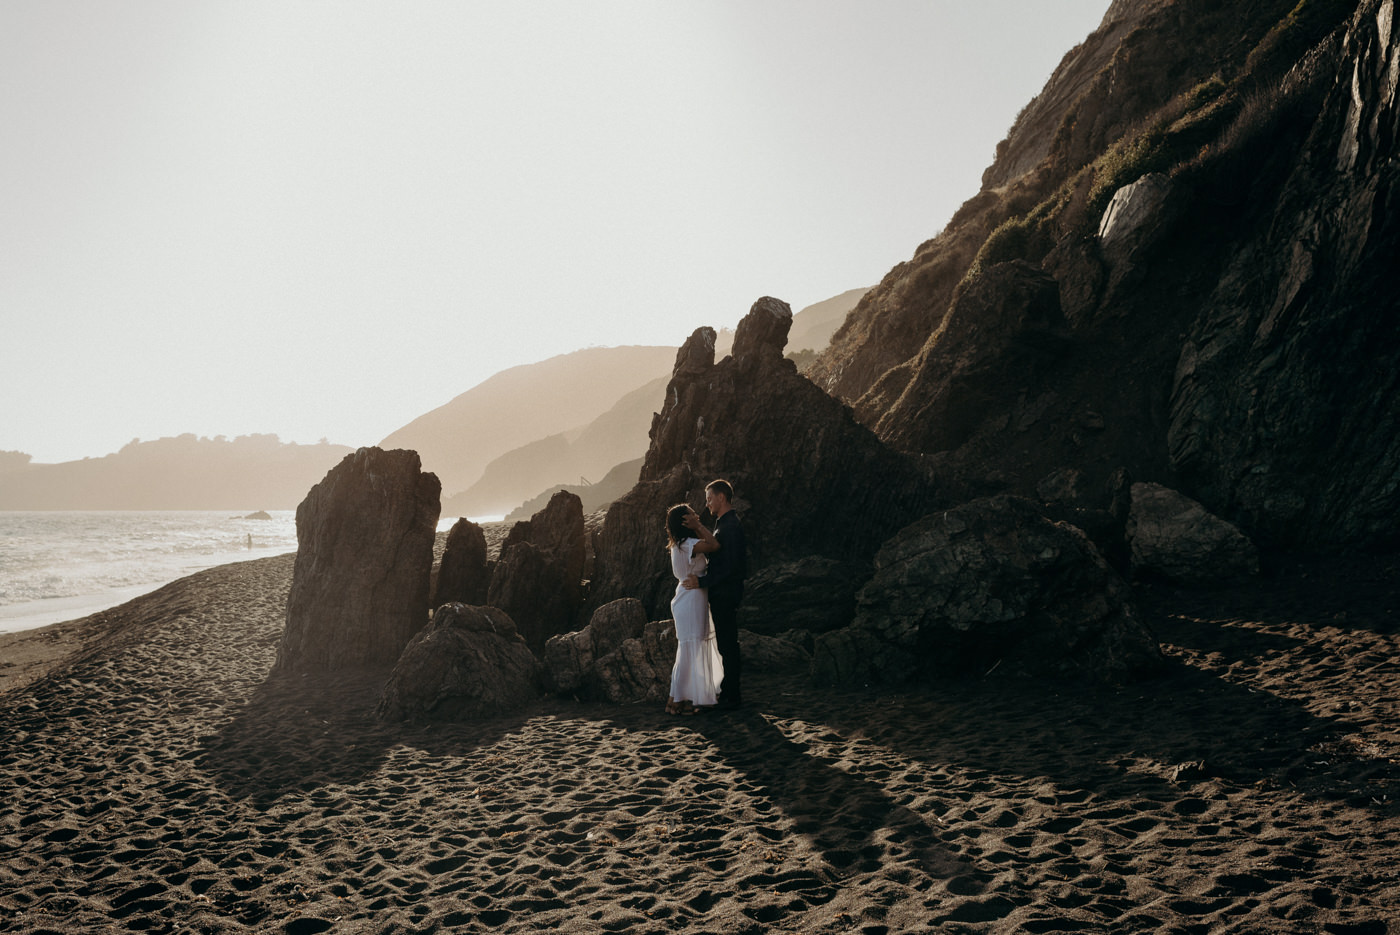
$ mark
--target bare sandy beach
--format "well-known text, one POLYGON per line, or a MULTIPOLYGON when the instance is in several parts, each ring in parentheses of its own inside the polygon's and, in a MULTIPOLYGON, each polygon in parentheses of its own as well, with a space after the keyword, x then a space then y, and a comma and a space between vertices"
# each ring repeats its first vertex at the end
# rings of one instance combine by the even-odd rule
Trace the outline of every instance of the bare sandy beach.
POLYGON ((529 932, 846 933, 945 932, 1400 933, 1400 730, 1400 688, 1395 557, 1285 565, 1252 584, 1209 593, 1140 586, 1137 593, 1172 662, 1164 677, 1124 689, 986 679, 897 692, 811 690, 803 681, 754 674, 746 712, 676 719, 657 709, 547 700, 512 716, 464 724, 384 725, 371 717, 378 679, 270 678, 293 561, 291 555, 211 569, 84 620, 0 638, 4 683, 0 762, 0 930, 18 932, 529 932))

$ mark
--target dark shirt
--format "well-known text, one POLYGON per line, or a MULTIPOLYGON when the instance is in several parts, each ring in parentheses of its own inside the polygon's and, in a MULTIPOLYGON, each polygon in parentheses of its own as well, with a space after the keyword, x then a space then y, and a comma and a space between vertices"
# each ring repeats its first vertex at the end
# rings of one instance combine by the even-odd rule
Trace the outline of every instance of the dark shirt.
POLYGON ((741 590, 747 570, 746 546, 743 527, 736 512, 730 509, 717 521, 714 534, 720 545, 718 550, 708 555, 707 573, 699 578, 699 585, 712 591, 729 592, 741 590))

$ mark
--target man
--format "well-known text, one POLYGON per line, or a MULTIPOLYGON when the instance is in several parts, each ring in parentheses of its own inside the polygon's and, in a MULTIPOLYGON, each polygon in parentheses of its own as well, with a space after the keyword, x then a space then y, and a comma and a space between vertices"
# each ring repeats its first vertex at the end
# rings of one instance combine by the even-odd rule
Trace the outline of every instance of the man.
MULTIPOLYGON (((723 710, 737 709, 742 703, 742 662, 738 637, 737 610, 742 600, 747 564, 744 530, 732 505, 733 488, 726 480, 714 480, 705 487, 705 504, 715 519, 714 535, 721 547, 710 555, 706 573, 698 578, 692 574, 682 582, 687 589, 699 587, 708 589, 710 613, 714 624, 717 647, 724 666, 724 675, 720 687, 717 707, 723 710)), ((693 513, 687 517, 687 525, 699 525, 699 516, 693 513)))

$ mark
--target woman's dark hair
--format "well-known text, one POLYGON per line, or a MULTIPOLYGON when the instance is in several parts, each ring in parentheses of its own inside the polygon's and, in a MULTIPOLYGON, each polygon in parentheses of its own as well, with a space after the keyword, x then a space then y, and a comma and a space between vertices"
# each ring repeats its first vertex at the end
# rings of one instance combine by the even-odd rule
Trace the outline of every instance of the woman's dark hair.
POLYGON ((684 518, 690 510, 688 504, 681 503, 668 509, 666 517, 666 529, 668 537, 668 549, 672 548, 685 539, 694 537, 692 533, 684 524, 684 518))

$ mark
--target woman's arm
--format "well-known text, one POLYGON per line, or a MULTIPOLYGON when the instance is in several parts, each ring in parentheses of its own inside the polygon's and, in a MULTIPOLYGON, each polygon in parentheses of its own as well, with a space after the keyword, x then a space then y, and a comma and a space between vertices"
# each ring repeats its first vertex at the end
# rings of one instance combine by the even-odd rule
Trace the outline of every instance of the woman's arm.
POLYGON ((720 544, 711 531, 701 523, 697 514, 689 513, 685 518, 685 524, 696 536, 698 540, 692 552, 703 553, 712 553, 720 549, 720 544))

